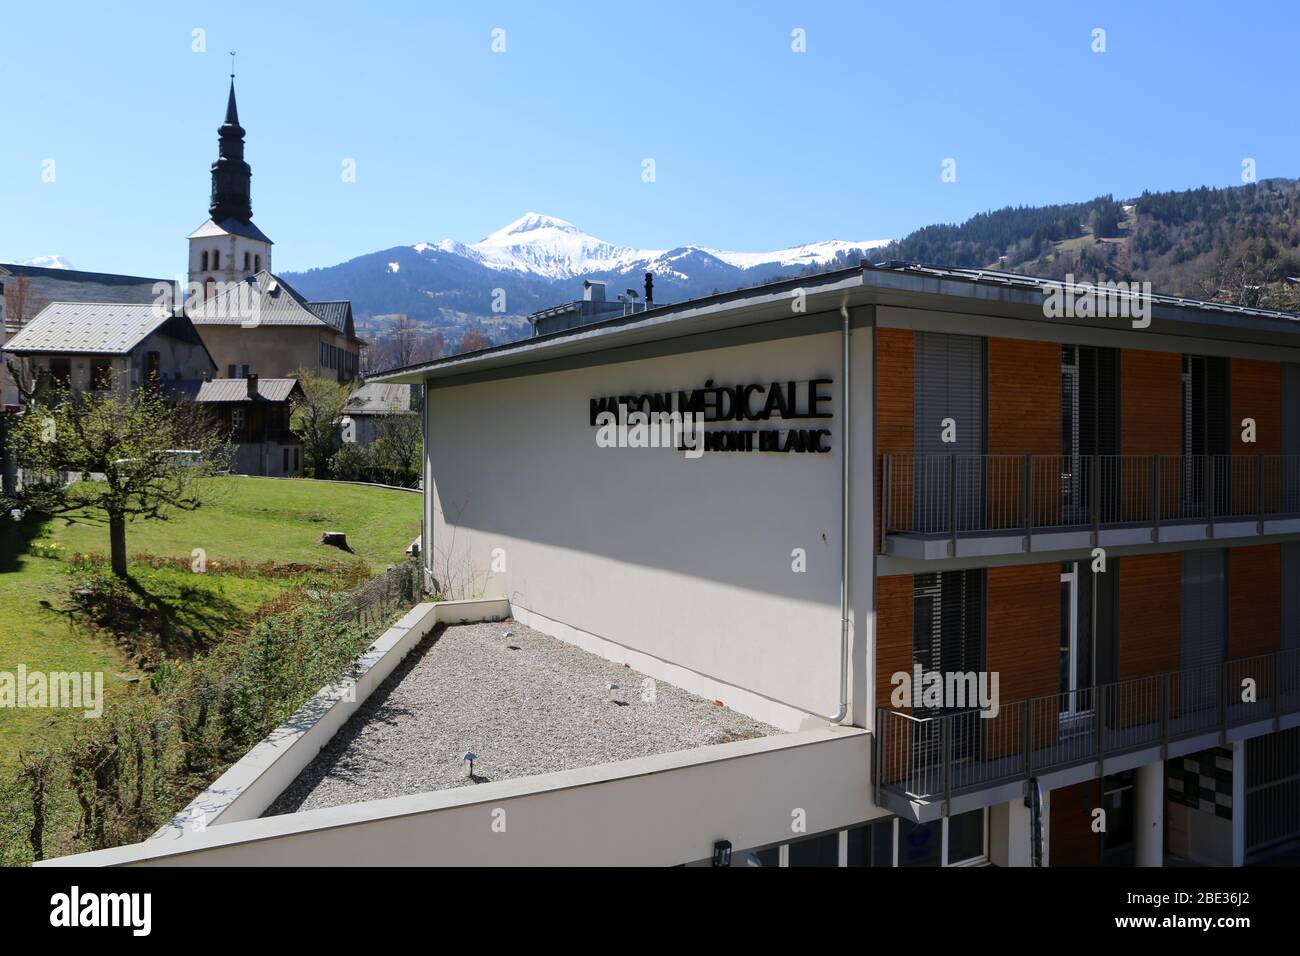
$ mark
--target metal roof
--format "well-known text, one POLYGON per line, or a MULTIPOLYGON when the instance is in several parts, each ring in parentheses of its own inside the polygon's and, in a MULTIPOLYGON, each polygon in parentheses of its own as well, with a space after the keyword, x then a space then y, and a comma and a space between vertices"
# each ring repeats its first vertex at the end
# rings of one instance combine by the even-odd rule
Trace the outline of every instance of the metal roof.
POLYGON ((21 353, 57 353, 126 354, 148 336, 174 317, 170 310, 151 304, 55 302, 47 306, 3 346, 5 351, 21 353))
POLYGON ((352 393, 343 410, 345 414, 356 415, 397 413, 410 411, 412 386, 408 384, 399 384, 371 382, 362 386, 352 393))
POLYGON ((195 325, 229 325, 324 326, 355 339, 351 323, 351 307, 348 301, 309 302, 281 278, 263 270, 246 279, 235 287, 226 289, 209 299, 187 303, 187 312, 195 325))
POLYGON ((248 378, 226 378, 206 381, 201 384, 195 398, 196 402, 217 403, 227 403, 257 401, 280 402, 288 400, 299 386, 296 378, 267 378, 258 380, 257 396, 249 396, 248 391, 248 378))
MULTIPOLYGON (((1062 287, 1068 291, 1081 291, 1089 287, 1104 287, 1104 284, 1082 282, 1077 280, 1071 286, 1056 280, 999 271, 939 266, 912 262, 892 260, 864 268, 926 276, 955 278, 986 284, 1041 290, 1049 290, 1062 287)), ((1146 295, 1126 297, 1148 300, 1153 304, 1197 309, 1220 313, 1300 321, 1300 315, 1283 311, 1242 306, 1222 302, 1153 293, 1146 295)))
POLYGON ((267 243, 274 244, 252 221, 246 223, 234 218, 228 218, 219 223, 210 219, 189 235, 188 239, 215 237, 226 235, 235 235, 267 243))
POLYGON ((351 303, 347 300, 328 300, 330 301, 310 302, 305 303, 310 311, 341 333, 347 333, 351 311, 351 303))

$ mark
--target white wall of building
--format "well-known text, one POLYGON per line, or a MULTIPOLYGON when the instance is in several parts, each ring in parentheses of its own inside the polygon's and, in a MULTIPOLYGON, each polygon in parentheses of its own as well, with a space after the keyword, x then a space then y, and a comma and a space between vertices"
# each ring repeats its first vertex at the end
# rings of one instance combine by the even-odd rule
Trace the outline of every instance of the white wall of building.
MULTIPOLYGON (((428 392, 428 526, 433 530, 425 562, 450 597, 506 597, 522 621, 789 730, 812 722, 838 707, 840 611, 841 335, 834 331, 461 385, 441 385, 428 392), (693 461, 670 449, 598 448, 588 409, 591 398, 725 385, 797 381, 832 378, 831 452, 825 454, 709 453, 693 461), (806 552, 807 571, 792 571, 794 549, 806 552), (494 551, 505 570, 493 572, 494 551)), ((871 558, 870 329, 858 328, 853 334, 854 453, 853 618, 866 623, 873 607, 871 558)), ((853 721, 864 726, 868 714, 866 626, 854 637, 853 721)), ((711 427, 775 427, 778 420, 711 427)), ((801 427, 825 426, 824 420, 796 422, 801 427)))

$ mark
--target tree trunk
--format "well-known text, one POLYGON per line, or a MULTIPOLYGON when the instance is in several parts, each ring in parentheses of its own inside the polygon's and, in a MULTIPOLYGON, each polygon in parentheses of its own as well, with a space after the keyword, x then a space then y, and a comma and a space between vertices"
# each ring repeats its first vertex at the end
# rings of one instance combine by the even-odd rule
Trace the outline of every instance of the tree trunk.
POLYGON ((124 514, 109 514, 111 565, 112 572, 118 577, 124 579, 128 576, 126 542, 126 526, 124 514))

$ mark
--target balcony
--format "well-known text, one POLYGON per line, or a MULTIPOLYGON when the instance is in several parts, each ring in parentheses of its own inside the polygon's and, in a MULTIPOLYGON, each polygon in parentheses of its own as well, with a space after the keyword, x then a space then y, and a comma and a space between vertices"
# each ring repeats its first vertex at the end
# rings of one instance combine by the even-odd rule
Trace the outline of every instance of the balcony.
POLYGON ((978 710, 909 713, 880 707, 877 712, 874 780, 877 804, 910 819, 922 822, 1019 798, 1028 779, 1036 777, 1050 789, 1300 725, 1300 649, 1281 652, 1002 704, 995 716, 982 717, 978 710), (1246 680, 1254 681, 1254 701, 1244 701, 1246 680))
POLYGON ((1021 455, 883 455, 881 474, 881 554, 921 560, 1075 550, 1083 548, 1250 537, 1300 532, 1300 455, 1107 455, 1085 456, 1021 455))

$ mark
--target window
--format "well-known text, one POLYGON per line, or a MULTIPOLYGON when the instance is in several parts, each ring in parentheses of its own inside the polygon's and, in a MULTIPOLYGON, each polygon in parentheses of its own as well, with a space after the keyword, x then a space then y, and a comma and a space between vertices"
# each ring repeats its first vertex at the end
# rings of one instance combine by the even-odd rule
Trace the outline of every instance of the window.
POLYGON ((241 367, 241 377, 248 378, 250 374, 250 368, 251 368, 249 364, 243 364, 241 367))
POLYGON ((215 250, 212 253, 212 268, 214 271, 220 268, 220 252, 215 250))
POLYGON ((160 353, 156 351, 148 351, 145 356, 145 381, 147 386, 151 388, 157 388, 161 382, 161 376, 160 353))
POLYGON ((60 387, 66 389, 70 387, 71 377, 71 363, 69 358, 51 358, 48 365, 50 380, 60 387))
POLYGON ((293 450, 293 469, 294 473, 298 473, 301 467, 301 449, 296 446, 293 450))
POLYGON ((232 431, 236 433, 241 433, 245 426, 245 409, 237 407, 232 409, 231 415, 232 431))
POLYGON ((254 268, 255 271, 260 272, 261 270, 261 266, 260 255, 256 255, 254 258, 255 263, 254 268))
POLYGON ((290 450, 287 446, 282 449, 283 457, 283 466, 282 471, 287 474, 290 470, 290 450))
POLYGON ((208 277, 204 283, 204 299, 211 298, 215 291, 215 283, 213 277, 208 277))
POLYGON ((788 867, 835 867, 839 865, 839 832, 834 832, 790 843, 788 850, 788 867))
POLYGON ((986 854, 985 828, 986 828, 985 810, 981 809, 948 817, 947 822, 946 854, 947 864, 951 866, 983 858, 986 854))
POLYGON ((243 268, 246 273, 250 269, 250 253, 246 251, 244 254, 244 261, 243 268))
POLYGON ((209 256, 208 251, 203 251, 201 254, 201 271, 208 271, 209 256))
POLYGON ((943 819, 924 823, 900 820, 898 828, 898 867, 937 867, 942 865, 943 819))
POLYGON ((112 387, 112 363, 110 359, 93 359, 91 366, 91 388, 95 390, 106 390, 112 387))
POLYGON ((847 867, 892 867, 894 863, 894 818, 886 818, 867 825, 854 828, 847 831, 847 867))
POLYGON ((239 377, 237 371, 237 366, 234 364, 228 364, 228 373, 227 377, 232 379, 239 377))
POLYGON ((899 867, 930 867, 962 865, 982 861, 986 856, 986 810, 980 809, 924 823, 917 823, 898 819, 897 859, 899 867))
POLYGON ((323 342, 320 345, 320 363, 322 367, 328 367, 327 344, 323 342))

